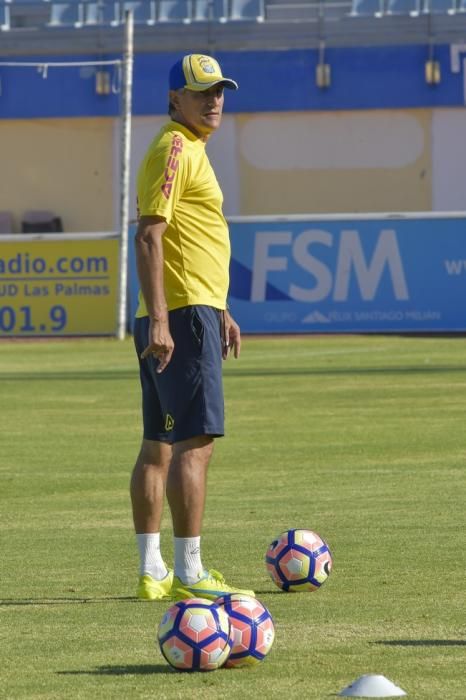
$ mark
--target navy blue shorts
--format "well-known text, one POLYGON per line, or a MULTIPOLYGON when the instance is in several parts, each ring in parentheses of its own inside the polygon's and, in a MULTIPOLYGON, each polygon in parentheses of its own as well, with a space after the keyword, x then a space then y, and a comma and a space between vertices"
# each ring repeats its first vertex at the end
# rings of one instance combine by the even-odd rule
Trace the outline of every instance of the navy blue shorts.
POLYGON ((162 373, 157 374, 158 359, 150 355, 142 361, 140 355, 148 344, 149 317, 135 318, 134 331, 134 341, 139 361, 142 392, 143 433, 145 439, 172 443, 203 435, 218 437, 224 435, 224 406, 222 378, 221 312, 211 307, 199 305, 180 308, 169 312, 169 325, 174 344, 174 352, 168 365, 162 373))

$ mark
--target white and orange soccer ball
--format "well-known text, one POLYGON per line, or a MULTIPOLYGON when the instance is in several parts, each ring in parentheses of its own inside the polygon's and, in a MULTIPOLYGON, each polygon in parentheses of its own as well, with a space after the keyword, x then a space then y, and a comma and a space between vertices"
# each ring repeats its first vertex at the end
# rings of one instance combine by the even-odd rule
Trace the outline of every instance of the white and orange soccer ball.
POLYGON ((261 662, 269 652, 274 642, 275 634, 273 619, 267 608, 256 598, 244 594, 234 593, 223 596, 215 601, 229 616, 233 637, 233 645, 230 655, 226 661, 225 666, 231 668, 255 665, 261 662))
POLYGON ((291 529, 280 534, 268 547, 265 559, 267 570, 272 580, 278 587, 287 592, 314 591, 321 587, 329 577, 333 564, 331 552, 326 542, 315 532, 305 529, 291 529))
POLYGON ((177 602, 169 608, 159 624, 157 636, 161 651, 163 655, 170 665, 177 669, 185 671, 210 671, 218 669, 225 663, 229 656, 233 645, 233 638, 229 619, 227 613, 219 606, 215 602, 200 598, 192 598, 177 602))

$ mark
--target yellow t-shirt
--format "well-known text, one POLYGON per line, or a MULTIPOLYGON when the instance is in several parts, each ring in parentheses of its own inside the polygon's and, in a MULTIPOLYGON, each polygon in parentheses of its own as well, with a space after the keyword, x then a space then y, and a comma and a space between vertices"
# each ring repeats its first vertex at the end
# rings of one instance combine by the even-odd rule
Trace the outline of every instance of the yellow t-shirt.
MULTIPOLYGON (((151 144, 140 166, 137 179, 137 190, 139 215, 156 215, 165 218, 168 225, 163 237, 165 295, 169 310, 195 304, 208 305, 220 309, 225 309, 229 282, 230 245, 228 227, 222 211, 223 196, 205 150, 205 143, 181 124, 171 121, 160 130, 151 144)), ((136 314, 137 318, 148 314, 141 292, 139 291, 139 304, 136 314)))

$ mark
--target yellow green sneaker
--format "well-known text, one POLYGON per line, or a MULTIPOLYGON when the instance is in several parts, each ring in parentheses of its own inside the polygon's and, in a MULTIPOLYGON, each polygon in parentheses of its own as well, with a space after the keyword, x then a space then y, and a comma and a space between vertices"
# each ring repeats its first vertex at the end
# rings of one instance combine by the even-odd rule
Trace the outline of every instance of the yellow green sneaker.
POLYGON ((151 575, 147 574, 140 576, 136 594, 138 599, 145 600, 160 600, 169 599, 173 581, 173 571, 169 569, 167 575, 161 580, 154 579, 151 575))
POLYGON ((229 586, 226 582, 222 574, 212 569, 212 570, 200 572, 198 581, 193 584, 184 584, 179 577, 174 576, 171 591, 171 596, 173 600, 177 601, 194 597, 204 598, 212 600, 230 593, 236 593, 255 597, 254 591, 241 589, 229 586))

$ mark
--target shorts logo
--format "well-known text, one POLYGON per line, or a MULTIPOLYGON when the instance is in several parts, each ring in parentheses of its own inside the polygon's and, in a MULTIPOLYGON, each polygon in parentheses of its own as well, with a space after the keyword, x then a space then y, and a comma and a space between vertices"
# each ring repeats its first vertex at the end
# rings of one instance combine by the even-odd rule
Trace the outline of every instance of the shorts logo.
POLYGON ((173 418, 170 414, 167 413, 165 417, 165 429, 166 431, 170 431, 173 429, 175 422, 173 418))
POLYGON ((181 137, 176 134, 173 138, 170 152, 164 172, 164 181, 161 187, 162 192, 165 198, 168 200, 170 196, 174 180, 179 164, 179 155, 182 151, 183 147, 183 141, 181 137))

